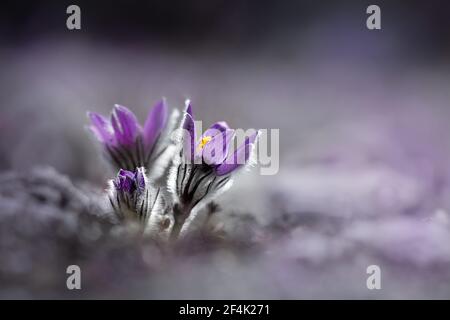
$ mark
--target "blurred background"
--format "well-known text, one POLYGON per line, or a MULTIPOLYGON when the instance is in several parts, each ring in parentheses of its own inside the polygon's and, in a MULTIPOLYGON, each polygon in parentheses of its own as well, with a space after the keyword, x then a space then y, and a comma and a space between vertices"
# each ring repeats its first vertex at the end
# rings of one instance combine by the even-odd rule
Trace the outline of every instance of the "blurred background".
POLYGON ((276 176, 259 176, 257 170, 237 180, 235 187, 222 199, 229 211, 248 213, 263 225, 283 230, 287 237, 269 241, 256 271, 251 271, 256 265, 226 258, 227 271, 223 271, 223 255, 209 265, 197 260, 189 262, 193 273, 176 283, 173 279, 174 272, 154 280, 161 291, 138 295, 148 297, 244 297, 248 298, 355 297, 415 298, 450 297, 450 216, 450 170, 450 36, 449 3, 445 1, 270 1, 182 0, 120 1, 6 1, 0 13, 0 171, 25 171, 39 165, 48 165, 75 181, 87 181, 101 187, 112 173, 105 169, 95 144, 86 130, 88 110, 108 114, 115 103, 127 106, 142 119, 159 98, 165 96, 170 107, 181 109, 185 98, 191 98, 196 116, 206 125, 224 119, 234 128, 280 128, 280 170, 276 176), (365 286, 365 266, 378 263, 386 268, 386 289, 380 293, 369 292, 365 286), (66 9, 71 3, 81 7, 81 30, 68 30, 66 9), (381 7, 381 30, 368 30, 366 9, 371 3, 381 7), (224 281, 234 284, 223 288, 224 281))

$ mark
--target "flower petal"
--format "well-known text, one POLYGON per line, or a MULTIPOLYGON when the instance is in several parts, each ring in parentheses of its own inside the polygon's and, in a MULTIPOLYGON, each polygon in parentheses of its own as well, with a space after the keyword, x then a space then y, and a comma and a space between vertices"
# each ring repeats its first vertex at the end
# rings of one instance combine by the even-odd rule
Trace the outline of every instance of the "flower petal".
POLYGON ((168 117, 168 109, 164 98, 161 101, 157 103, 149 113, 144 125, 143 136, 144 144, 147 149, 151 149, 159 137, 162 131, 165 127, 167 123, 168 117))
POLYGON ((191 116, 193 119, 192 107, 189 99, 188 98, 185 102, 185 106, 186 108, 185 112, 191 116))
POLYGON ((209 136, 213 137, 219 133, 221 133, 227 130, 228 129, 230 129, 227 123, 223 121, 221 121, 213 124, 210 128, 206 130, 202 136, 202 137, 209 136))
POLYGON ((135 184, 134 179, 135 181, 135 175, 133 172, 126 170, 120 169, 114 183, 115 186, 118 191, 130 193, 135 189, 135 184))
POLYGON ((259 134, 259 131, 257 131, 251 135, 246 137, 244 142, 241 146, 237 148, 233 155, 227 157, 223 163, 216 167, 216 171, 217 175, 222 176, 220 175, 225 175, 229 173, 246 164, 251 154, 253 146, 254 145, 259 134))
POLYGON ((195 143, 196 139, 195 132, 195 125, 194 120, 192 116, 192 108, 188 99, 186 102, 186 109, 182 127, 183 131, 183 151, 185 156, 187 160, 191 160, 193 163, 195 152, 195 143))
POLYGON ((119 105, 115 105, 113 113, 111 117, 111 122, 114 129, 115 135, 119 143, 123 145, 130 145, 134 143, 138 133, 138 123, 136 118, 134 114, 127 108, 119 105))
POLYGON ((228 129, 219 134, 215 135, 204 147, 202 151, 203 160, 206 164, 211 165, 217 165, 221 164, 227 156, 228 152, 232 139, 234 136, 234 130, 228 129))
POLYGON ((136 186, 140 194, 144 190, 146 186, 145 173, 145 169, 142 167, 136 170, 135 176, 135 180, 136 186))
POLYGON ((90 118, 92 125, 90 128, 92 131, 101 142, 106 144, 109 145, 114 145, 115 143, 115 139, 112 130, 111 125, 107 119, 101 115, 94 112, 88 112, 88 117, 90 118))

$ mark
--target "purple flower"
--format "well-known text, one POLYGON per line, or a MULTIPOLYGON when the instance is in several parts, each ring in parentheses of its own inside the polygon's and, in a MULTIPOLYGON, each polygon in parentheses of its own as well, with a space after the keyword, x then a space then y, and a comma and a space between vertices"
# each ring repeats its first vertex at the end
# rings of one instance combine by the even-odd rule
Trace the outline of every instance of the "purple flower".
POLYGON ((248 164, 259 133, 258 131, 246 137, 244 141, 233 153, 228 154, 234 142, 235 130, 230 129, 226 122, 216 122, 197 139, 196 130, 191 104, 187 100, 185 115, 182 125, 183 133, 180 156, 174 160, 168 181, 168 185, 175 202, 173 209, 174 221, 171 233, 171 239, 177 239, 185 222, 192 210, 199 204, 205 204, 220 192, 225 191, 232 183, 232 174, 240 168, 248 164))
POLYGON ((159 188, 155 189, 148 182, 146 177, 144 168, 140 167, 133 171, 120 169, 115 179, 110 181, 110 187, 108 196, 109 202, 118 219, 132 219, 140 221, 146 226, 150 223, 150 217, 157 215, 161 215, 165 209, 165 201, 159 188))
POLYGON ((206 130, 198 140, 196 138, 196 131, 195 124, 192 112, 192 106, 188 100, 185 115, 182 127, 185 131, 185 135, 183 141, 183 151, 185 159, 193 163, 206 165, 212 168, 217 176, 224 176, 247 164, 258 136, 259 132, 257 131, 250 135, 245 137, 245 141, 230 156, 228 153, 233 142, 235 130, 230 129, 227 123, 223 121, 214 123, 210 128, 206 130))
POLYGON ((149 168, 152 162, 161 155, 162 150, 157 150, 158 143, 167 125, 168 119, 168 109, 164 99, 160 100, 149 113, 143 127, 140 126, 134 114, 127 108, 116 104, 109 120, 99 114, 92 112, 87 113, 91 123, 90 129, 102 144, 106 150, 110 160, 113 162, 117 169, 122 168, 130 170, 143 166, 149 168))
POLYGON ((118 174, 116 178, 113 183, 117 191, 132 194, 136 191, 141 194, 144 189, 146 184, 144 175, 141 169, 134 172, 128 171, 129 170, 120 169, 118 174))

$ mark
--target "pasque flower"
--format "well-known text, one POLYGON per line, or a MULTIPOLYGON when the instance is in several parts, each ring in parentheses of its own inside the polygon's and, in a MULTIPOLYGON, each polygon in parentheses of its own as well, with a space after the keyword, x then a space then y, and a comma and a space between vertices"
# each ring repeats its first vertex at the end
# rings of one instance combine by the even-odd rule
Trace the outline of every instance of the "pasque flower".
POLYGON ((144 226, 148 225, 151 217, 163 214, 165 206, 165 201, 159 188, 153 188, 146 179, 145 170, 142 166, 134 171, 120 169, 115 179, 111 180, 108 195, 108 200, 113 210, 119 219, 124 220, 129 220, 140 221, 144 226))
POLYGON ((178 161, 174 161, 168 184, 171 191, 174 196, 174 224, 172 233, 173 237, 177 237, 185 221, 191 213, 192 209, 200 203, 204 203, 231 186, 233 173, 249 163, 259 132, 259 130, 245 137, 245 141, 230 155, 229 151, 234 143, 235 130, 229 128, 226 122, 216 122, 197 139, 196 130, 191 103, 187 101, 182 127, 183 136, 178 161))
MULTIPOLYGON (((168 127, 168 109, 164 99, 161 99, 153 108, 149 113, 143 127, 140 126, 134 114, 127 108, 116 104, 109 120, 97 113, 93 112, 88 113, 91 123, 90 129, 102 144, 108 157, 114 165, 116 169, 123 169, 132 171, 139 167, 144 167, 151 170, 155 163, 168 148, 167 144, 165 131, 170 130, 168 127)), ((172 118, 177 117, 177 111, 174 111, 172 118)))
MULTIPOLYGON (((231 129, 224 121, 215 123, 198 137, 191 104, 187 100, 184 118, 181 125, 183 135, 169 143, 168 139, 171 128, 170 123, 174 122, 178 114, 176 109, 169 120, 167 107, 163 99, 150 112, 142 128, 134 115, 127 107, 116 105, 109 120, 96 113, 88 113, 91 123, 90 128, 106 150, 106 154, 118 171, 117 177, 110 181, 108 196, 109 203, 118 218, 123 220, 130 219, 142 222, 146 229, 156 223, 160 226, 160 231, 166 230, 170 225, 170 220, 166 214, 172 208, 173 222, 170 231, 170 238, 177 239, 188 218, 194 216, 190 213, 211 201, 214 197, 231 186, 233 177, 236 172, 250 163, 257 140, 259 131, 246 135, 242 144, 235 148, 235 136, 240 131, 231 129), (168 195, 164 189, 156 188, 149 184, 148 179, 155 179, 161 176, 152 174, 155 168, 170 169, 167 181, 168 192, 172 194, 172 203, 167 203, 164 195, 168 195), (175 153, 177 147, 179 152, 175 153)), ((162 173, 166 170, 156 170, 162 173)), ((161 180, 156 182, 161 186, 161 180)))

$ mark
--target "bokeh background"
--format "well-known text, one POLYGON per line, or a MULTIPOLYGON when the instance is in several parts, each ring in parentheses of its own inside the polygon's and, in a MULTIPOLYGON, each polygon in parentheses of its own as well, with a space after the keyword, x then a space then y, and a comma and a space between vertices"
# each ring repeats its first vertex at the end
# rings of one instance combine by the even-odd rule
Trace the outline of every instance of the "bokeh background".
MULTIPOLYGON (((191 98, 197 116, 206 124, 225 119, 234 128, 280 128, 280 170, 276 176, 260 176, 257 170, 239 177, 234 188, 220 199, 225 212, 249 216, 254 226, 240 231, 265 242, 256 257, 220 251, 185 261, 183 274, 174 266, 149 280, 148 287, 139 286, 128 292, 117 291, 117 297, 191 298, 450 298, 450 140, 450 36, 449 3, 445 1, 268 1, 182 0, 120 1, 112 3, 105 1, 75 1, 81 8, 82 30, 70 31, 66 27, 68 1, 16 1, 3 3, 0 15, 0 167, 2 172, 26 172, 38 166, 51 166, 77 183, 88 182, 101 189, 112 174, 104 166, 94 142, 86 131, 88 109, 108 114, 115 103, 128 106, 142 119, 157 100, 165 96, 171 108, 182 108, 184 99, 191 98), (375 292, 366 289, 366 266, 379 264, 383 273, 383 289, 375 292), (365 9, 372 3, 381 6, 382 30, 367 30, 365 9)), ((18 285, 17 297, 32 297, 25 284, 18 285)), ((104 297, 105 292, 98 288, 94 296, 104 297)), ((32 265, 34 259, 18 259, 32 265)))

